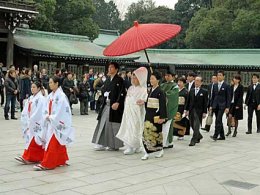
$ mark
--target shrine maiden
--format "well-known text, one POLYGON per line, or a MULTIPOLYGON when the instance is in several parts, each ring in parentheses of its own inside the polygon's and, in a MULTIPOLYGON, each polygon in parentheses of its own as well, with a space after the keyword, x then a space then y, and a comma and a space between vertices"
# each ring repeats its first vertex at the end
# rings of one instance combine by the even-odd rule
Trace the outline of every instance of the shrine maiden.
POLYGON ((60 78, 54 75, 49 81, 49 86, 52 91, 47 98, 47 104, 44 108, 44 113, 43 130, 42 139, 45 140, 45 148, 44 157, 41 163, 34 166, 34 169, 39 171, 44 170, 53 169, 59 166, 67 165, 66 161, 70 159, 68 158, 66 146, 72 143, 74 139, 74 130, 72 127, 72 121, 70 105, 68 100, 66 96, 62 90, 60 86, 60 78))

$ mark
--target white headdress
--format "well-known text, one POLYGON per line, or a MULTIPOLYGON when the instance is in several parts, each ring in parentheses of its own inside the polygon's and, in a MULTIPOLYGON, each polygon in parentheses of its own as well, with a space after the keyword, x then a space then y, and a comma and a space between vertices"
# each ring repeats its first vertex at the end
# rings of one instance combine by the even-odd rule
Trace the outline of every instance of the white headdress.
POLYGON ((145 87, 147 87, 147 82, 148 72, 146 68, 145 67, 141 67, 137 69, 133 72, 136 76, 139 81, 140 85, 140 86, 145 87))

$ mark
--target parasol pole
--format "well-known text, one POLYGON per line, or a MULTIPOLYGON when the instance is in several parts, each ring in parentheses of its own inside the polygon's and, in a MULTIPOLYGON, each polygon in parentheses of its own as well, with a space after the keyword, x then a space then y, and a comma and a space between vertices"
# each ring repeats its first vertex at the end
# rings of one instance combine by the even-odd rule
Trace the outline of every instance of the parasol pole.
POLYGON ((151 73, 153 73, 153 69, 152 69, 151 65, 148 54, 147 53, 146 49, 144 49, 145 54, 148 62, 151 73))

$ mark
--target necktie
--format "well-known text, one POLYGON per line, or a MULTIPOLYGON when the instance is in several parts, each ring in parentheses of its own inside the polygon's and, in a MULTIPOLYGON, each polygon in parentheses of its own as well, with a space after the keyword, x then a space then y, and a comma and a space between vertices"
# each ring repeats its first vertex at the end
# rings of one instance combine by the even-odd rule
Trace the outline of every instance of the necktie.
POLYGON ((218 90, 220 90, 222 84, 220 82, 218 85, 218 90))
POLYGON ((199 89, 197 87, 195 91, 195 95, 196 97, 199 89))

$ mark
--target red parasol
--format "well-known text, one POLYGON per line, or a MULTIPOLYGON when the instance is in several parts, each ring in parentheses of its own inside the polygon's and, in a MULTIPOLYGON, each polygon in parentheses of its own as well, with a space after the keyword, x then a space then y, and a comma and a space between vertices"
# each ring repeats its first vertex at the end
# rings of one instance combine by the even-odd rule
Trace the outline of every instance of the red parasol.
POLYGON ((157 46, 158 45, 169 40, 177 35, 181 30, 181 26, 173 24, 140 24, 136 21, 135 20, 134 24, 135 25, 120 36, 120 37, 113 42, 104 50, 103 54, 106 56, 120 56, 129 54, 143 50, 144 50, 148 61, 149 64, 150 62, 147 53, 145 49, 157 46))

